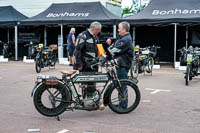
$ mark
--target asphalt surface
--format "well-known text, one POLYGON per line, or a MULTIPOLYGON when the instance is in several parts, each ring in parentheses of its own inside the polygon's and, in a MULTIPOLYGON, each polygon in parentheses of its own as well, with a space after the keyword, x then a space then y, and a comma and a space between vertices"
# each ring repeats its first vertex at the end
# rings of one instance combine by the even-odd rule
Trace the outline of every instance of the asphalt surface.
MULTIPOLYGON (((172 68, 162 67, 158 70, 153 70, 153 76, 140 74, 138 86, 139 86, 141 93, 141 100, 139 106, 131 113, 122 115, 112 112, 108 107, 103 111, 82 111, 76 110, 73 112, 64 112, 60 117, 61 121, 57 121, 56 118, 45 117, 38 113, 33 104, 33 100, 31 96, 31 92, 35 82, 36 78, 39 74, 35 73, 34 64, 27 64, 20 61, 13 61, 6 63, 0 63, 0 133, 30 133, 34 131, 42 133, 82 133, 86 132, 95 133, 200 133, 200 78, 198 77, 194 78, 189 84, 189 86, 185 86, 184 76, 183 71, 179 71, 172 68)), ((60 70, 72 70, 72 67, 56 64, 56 70, 50 70, 47 68, 42 69, 41 74, 53 75, 61 78, 60 70)))

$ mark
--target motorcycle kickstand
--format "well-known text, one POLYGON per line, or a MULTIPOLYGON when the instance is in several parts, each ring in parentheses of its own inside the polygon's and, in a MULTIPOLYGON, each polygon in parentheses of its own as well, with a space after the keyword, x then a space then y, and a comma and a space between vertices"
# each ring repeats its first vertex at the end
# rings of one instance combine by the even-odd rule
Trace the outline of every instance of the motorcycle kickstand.
MULTIPOLYGON (((60 120, 59 115, 56 115, 56 118, 59 122, 60 120)), ((55 108, 55 103, 52 103, 54 110, 55 108)), ((57 114, 57 111, 56 112, 57 114)))

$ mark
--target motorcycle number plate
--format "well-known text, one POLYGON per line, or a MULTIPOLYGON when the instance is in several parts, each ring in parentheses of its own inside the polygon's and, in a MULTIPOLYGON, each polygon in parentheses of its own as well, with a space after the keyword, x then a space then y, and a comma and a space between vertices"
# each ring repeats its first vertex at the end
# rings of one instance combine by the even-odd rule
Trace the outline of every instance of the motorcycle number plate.
POLYGON ((188 54, 187 57, 187 62, 192 62, 192 54, 188 54))

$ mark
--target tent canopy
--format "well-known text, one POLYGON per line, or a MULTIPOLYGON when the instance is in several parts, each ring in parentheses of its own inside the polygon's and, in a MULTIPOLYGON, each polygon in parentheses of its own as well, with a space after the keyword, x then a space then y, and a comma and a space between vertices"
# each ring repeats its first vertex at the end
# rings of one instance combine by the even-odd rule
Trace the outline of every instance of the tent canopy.
POLYGON ((22 21, 21 23, 24 25, 35 25, 54 24, 88 24, 94 21, 98 21, 104 24, 114 24, 119 17, 113 14, 108 10, 99 2, 86 2, 84 3, 69 3, 53 4, 47 9, 41 13, 35 16, 28 19, 22 21))
POLYGON ((3 6, 1 7, 0 8, 0 26, 4 26, 15 25, 18 21, 29 18, 27 17, 21 13, 11 6, 3 6))
POLYGON ((165 24, 174 23, 199 23, 200 21, 200 4, 199 0, 152 0, 150 4, 143 10, 137 14, 124 18, 127 22, 128 21, 133 24, 142 24, 140 25, 149 24, 162 24, 167 23, 165 24))

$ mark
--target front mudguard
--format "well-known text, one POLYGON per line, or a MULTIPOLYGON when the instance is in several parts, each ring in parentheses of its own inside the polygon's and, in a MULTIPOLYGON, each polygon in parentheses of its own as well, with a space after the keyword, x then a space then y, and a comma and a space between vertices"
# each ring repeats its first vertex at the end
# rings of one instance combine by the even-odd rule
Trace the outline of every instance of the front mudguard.
MULTIPOLYGON (((112 91, 113 87, 115 87, 115 85, 116 84, 112 83, 110 84, 109 84, 104 93, 103 99, 103 103, 106 107, 109 103, 109 96, 112 91)), ((121 79, 120 82, 125 81, 132 82, 132 84, 135 84, 133 85, 137 87, 136 83, 131 80, 127 79, 121 79)))

